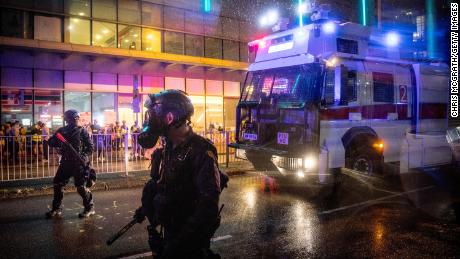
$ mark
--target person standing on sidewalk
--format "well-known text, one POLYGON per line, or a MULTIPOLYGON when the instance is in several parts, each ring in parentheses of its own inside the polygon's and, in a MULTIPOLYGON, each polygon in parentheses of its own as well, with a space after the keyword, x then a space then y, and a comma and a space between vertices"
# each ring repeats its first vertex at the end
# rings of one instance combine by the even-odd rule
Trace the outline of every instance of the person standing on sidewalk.
POLYGON ((127 127, 126 122, 125 120, 122 121, 121 130, 121 135, 122 133, 121 140, 121 145, 124 149, 125 147, 125 139, 128 135, 129 131, 128 125, 127 127))
POLYGON ((47 127, 45 123, 41 122, 40 126, 42 134, 43 146, 43 162, 47 162, 48 160, 48 150, 49 152, 48 146, 48 142, 50 133, 50 129, 47 127))
POLYGON ((55 134, 49 139, 49 146, 59 148, 62 156, 56 175, 53 180, 54 196, 51 210, 46 213, 46 218, 53 218, 62 214, 61 206, 63 198, 63 189, 68 183, 70 178, 73 177, 75 186, 79 195, 82 197, 84 209, 79 215, 80 218, 88 217, 95 214, 92 194, 88 188, 86 188, 86 182, 87 180, 84 174, 84 165, 82 165, 80 160, 76 157, 71 148, 62 143, 57 136, 59 132, 78 153, 85 162, 89 163, 89 157, 93 151, 93 145, 87 131, 78 125, 80 117, 78 112, 75 110, 69 110, 64 113, 64 119, 66 123, 66 126, 59 128, 55 134))
POLYGON ((141 157, 141 147, 138 143, 138 137, 141 132, 141 128, 138 125, 138 121, 136 121, 135 120, 134 125, 131 126, 130 130, 131 134, 132 150, 132 159, 135 159, 141 157))

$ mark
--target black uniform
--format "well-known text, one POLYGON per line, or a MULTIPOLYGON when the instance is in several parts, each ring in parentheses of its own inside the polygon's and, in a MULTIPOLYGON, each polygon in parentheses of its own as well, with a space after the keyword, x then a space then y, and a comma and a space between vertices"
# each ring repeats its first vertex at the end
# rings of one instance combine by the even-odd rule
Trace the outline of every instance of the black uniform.
MULTIPOLYGON (((55 210, 60 209, 63 197, 63 188, 69 181, 70 177, 74 177, 74 184, 79 194, 83 200, 83 204, 86 210, 92 209, 93 205, 92 195, 89 189, 85 188, 86 181, 84 173, 83 166, 80 161, 69 148, 62 144, 62 142, 54 134, 49 140, 49 146, 59 148, 62 156, 60 162, 57 172, 53 180, 54 190, 54 196, 52 205, 52 209, 55 210)), ((64 137, 81 156, 86 161, 88 160, 88 156, 93 152, 93 145, 88 133, 84 128, 73 125, 68 125, 59 129, 58 129, 56 133, 61 133, 64 137)))
POLYGON ((173 149, 171 143, 167 141, 165 148, 157 149, 152 156, 151 179, 144 188, 142 200, 144 212, 152 224, 161 224, 164 228, 164 238, 165 244, 162 258, 208 258, 210 240, 219 224, 218 209, 219 197, 221 189, 220 182, 220 174, 218 169, 215 148, 209 141, 191 132, 184 142, 173 149))

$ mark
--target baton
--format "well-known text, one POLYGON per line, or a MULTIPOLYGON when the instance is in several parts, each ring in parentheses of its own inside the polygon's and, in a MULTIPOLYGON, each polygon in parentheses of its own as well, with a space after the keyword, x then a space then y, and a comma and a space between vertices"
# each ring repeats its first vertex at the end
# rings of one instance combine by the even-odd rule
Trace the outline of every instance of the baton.
POLYGON ((112 244, 125 233, 133 226, 138 223, 136 219, 133 219, 121 229, 107 240, 106 243, 109 247, 112 244))

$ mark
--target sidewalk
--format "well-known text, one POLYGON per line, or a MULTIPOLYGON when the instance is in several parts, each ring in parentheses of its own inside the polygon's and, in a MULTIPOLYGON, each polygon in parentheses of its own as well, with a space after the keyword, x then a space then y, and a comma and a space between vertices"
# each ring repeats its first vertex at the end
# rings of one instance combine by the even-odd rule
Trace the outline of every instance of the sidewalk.
MULTIPOLYGON (((52 178, 47 178, 43 179, 35 179, 12 181, 4 182, 0 182, 0 199, 4 199, 26 197, 44 195, 49 195, 53 194, 52 178)), ((90 189, 93 191, 105 191, 115 189, 139 187, 143 186, 150 178, 148 164, 143 171, 128 172, 130 173, 127 177, 124 173, 107 173, 99 174, 97 184, 90 189)), ((251 164, 246 161, 230 162, 228 168, 226 168, 224 163, 219 165, 220 169, 225 172, 230 176, 242 174, 250 170, 254 170, 251 164)), ((76 191, 72 181, 65 188, 65 192, 74 192, 76 191)))

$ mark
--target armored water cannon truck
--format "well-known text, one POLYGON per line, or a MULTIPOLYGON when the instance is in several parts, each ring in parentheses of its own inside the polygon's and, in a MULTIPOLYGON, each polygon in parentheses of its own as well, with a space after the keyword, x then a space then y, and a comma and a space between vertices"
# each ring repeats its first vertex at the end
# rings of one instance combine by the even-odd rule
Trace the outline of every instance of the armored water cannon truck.
POLYGON ((331 169, 349 168, 371 174, 382 171, 384 163, 391 163, 403 173, 413 168, 432 166, 450 162, 451 154, 446 139, 448 87, 448 67, 441 63, 421 63, 401 59, 398 46, 399 37, 395 32, 377 34, 368 27, 352 23, 340 23, 332 21, 324 21, 272 34, 249 44, 250 55, 254 60, 249 67, 237 109, 237 135, 235 143, 229 145, 252 162, 256 169, 265 170, 275 168, 283 174, 294 174, 301 178, 310 175, 327 175, 331 169))

